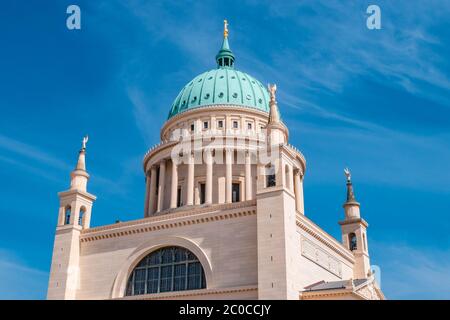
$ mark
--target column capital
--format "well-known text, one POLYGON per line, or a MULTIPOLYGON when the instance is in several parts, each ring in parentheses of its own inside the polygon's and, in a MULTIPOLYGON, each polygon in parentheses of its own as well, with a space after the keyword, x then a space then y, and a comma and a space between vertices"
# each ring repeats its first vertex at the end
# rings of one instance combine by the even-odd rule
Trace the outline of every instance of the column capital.
POLYGON ((294 168, 294 175, 296 176, 300 176, 300 178, 303 178, 303 171, 299 168, 294 168))

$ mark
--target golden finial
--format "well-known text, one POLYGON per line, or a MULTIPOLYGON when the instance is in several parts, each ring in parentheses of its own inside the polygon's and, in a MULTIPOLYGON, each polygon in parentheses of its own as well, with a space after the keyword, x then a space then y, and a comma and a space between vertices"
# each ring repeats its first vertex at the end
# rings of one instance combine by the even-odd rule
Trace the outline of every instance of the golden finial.
POLYGON ((226 20, 224 20, 224 38, 227 38, 228 36, 228 21, 226 20))

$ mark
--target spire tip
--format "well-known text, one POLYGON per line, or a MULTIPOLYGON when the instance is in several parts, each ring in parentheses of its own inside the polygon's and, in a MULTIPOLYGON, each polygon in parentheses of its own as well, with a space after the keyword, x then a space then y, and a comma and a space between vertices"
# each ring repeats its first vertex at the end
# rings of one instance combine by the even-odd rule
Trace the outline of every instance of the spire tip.
POLYGON ((225 18, 224 23, 224 29, 223 33, 225 39, 226 37, 227 39, 229 31, 228 30, 228 22, 225 18))

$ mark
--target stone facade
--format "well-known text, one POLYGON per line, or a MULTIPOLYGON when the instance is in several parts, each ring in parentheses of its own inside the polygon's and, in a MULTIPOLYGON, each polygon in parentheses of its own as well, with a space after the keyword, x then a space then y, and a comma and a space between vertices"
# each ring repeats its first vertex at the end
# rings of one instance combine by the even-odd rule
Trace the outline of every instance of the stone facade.
MULTIPOLYGON (((368 299, 383 298, 380 290, 372 283, 367 287, 349 288, 343 292, 330 285, 337 293, 333 295, 329 290, 314 290, 309 286, 320 282, 334 284, 353 279, 371 279, 367 235, 367 223, 361 218, 350 179, 347 184, 349 196, 345 205, 345 219, 341 222, 343 242, 339 242, 307 218, 304 205, 303 180, 306 169, 306 160, 300 151, 288 143, 289 131, 280 118, 275 94, 276 86, 261 89, 260 83, 245 74, 239 82, 241 93, 250 100, 255 90, 263 90, 259 100, 248 106, 228 103, 204 104, 189 96, 194 107, 181 111, 185 92, 201 92, 201 88, 189 89, 189 83, 181 92, 173 106, 168 120, 161 129, 161 141, 144 155, 143 166, 146 181, 143 219, 90 228, 92 207, 96 198, 87 191, 89 176, 86 170, 85 159, 87 137, 83 142, 76 168, 72 173, 70 189, 59 194, 61 203, 58 217, 48 291, 48 299, 317 299, 354 297, 368 299), (200 262, 207 285, 196 290, 188 290, 127 295, 130 276, 144 257, 156 250, 168 247, 186 248, 200 262), (245 81, 252 81, 252 86, 246 86, 245 81)), ((217 59, 219 68, 224 75, 234 67, 234 58, 226 38, 217 59)), ((222 87, 216 84, 215 88, 220 91, 222 87)), ((231 94, 232 87, 225 88, 231 94)))

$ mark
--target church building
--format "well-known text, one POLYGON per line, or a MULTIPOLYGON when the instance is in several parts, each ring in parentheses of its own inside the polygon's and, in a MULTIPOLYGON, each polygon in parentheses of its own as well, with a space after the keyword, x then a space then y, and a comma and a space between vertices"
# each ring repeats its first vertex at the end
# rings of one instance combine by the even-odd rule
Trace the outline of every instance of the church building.
POLYGON ((60 202, 47 295, 48 299, 278 299, 302 300, 323 299, 385 299, 371 271, 367 235, 368 224, 360 215, 360 205, 355 198, 350 172, 345 169, 347 197, 343 207, 341 226, 342 240, 335 239, 310 219, 304 207, 303 182, 306 172, 305 156, 289 142, 289 130, 282 120, 276 97, 276 85, 263 86, 257 79, 235 68, 235 56, 229 46, 227 21, 225 21, 223 43, 216 57, 216 67, 197 76, 184 86, 176 97, 160 132, 160 142, 148 150, 143 159, 143 169, 145 177, 145 199, 142 219, 92 227, 91 220, 96 196, 88 192, 89 175, 86 168, 87 136, 83 141, 76 166, 72 172, 69 190, 58 193, 60 202))

